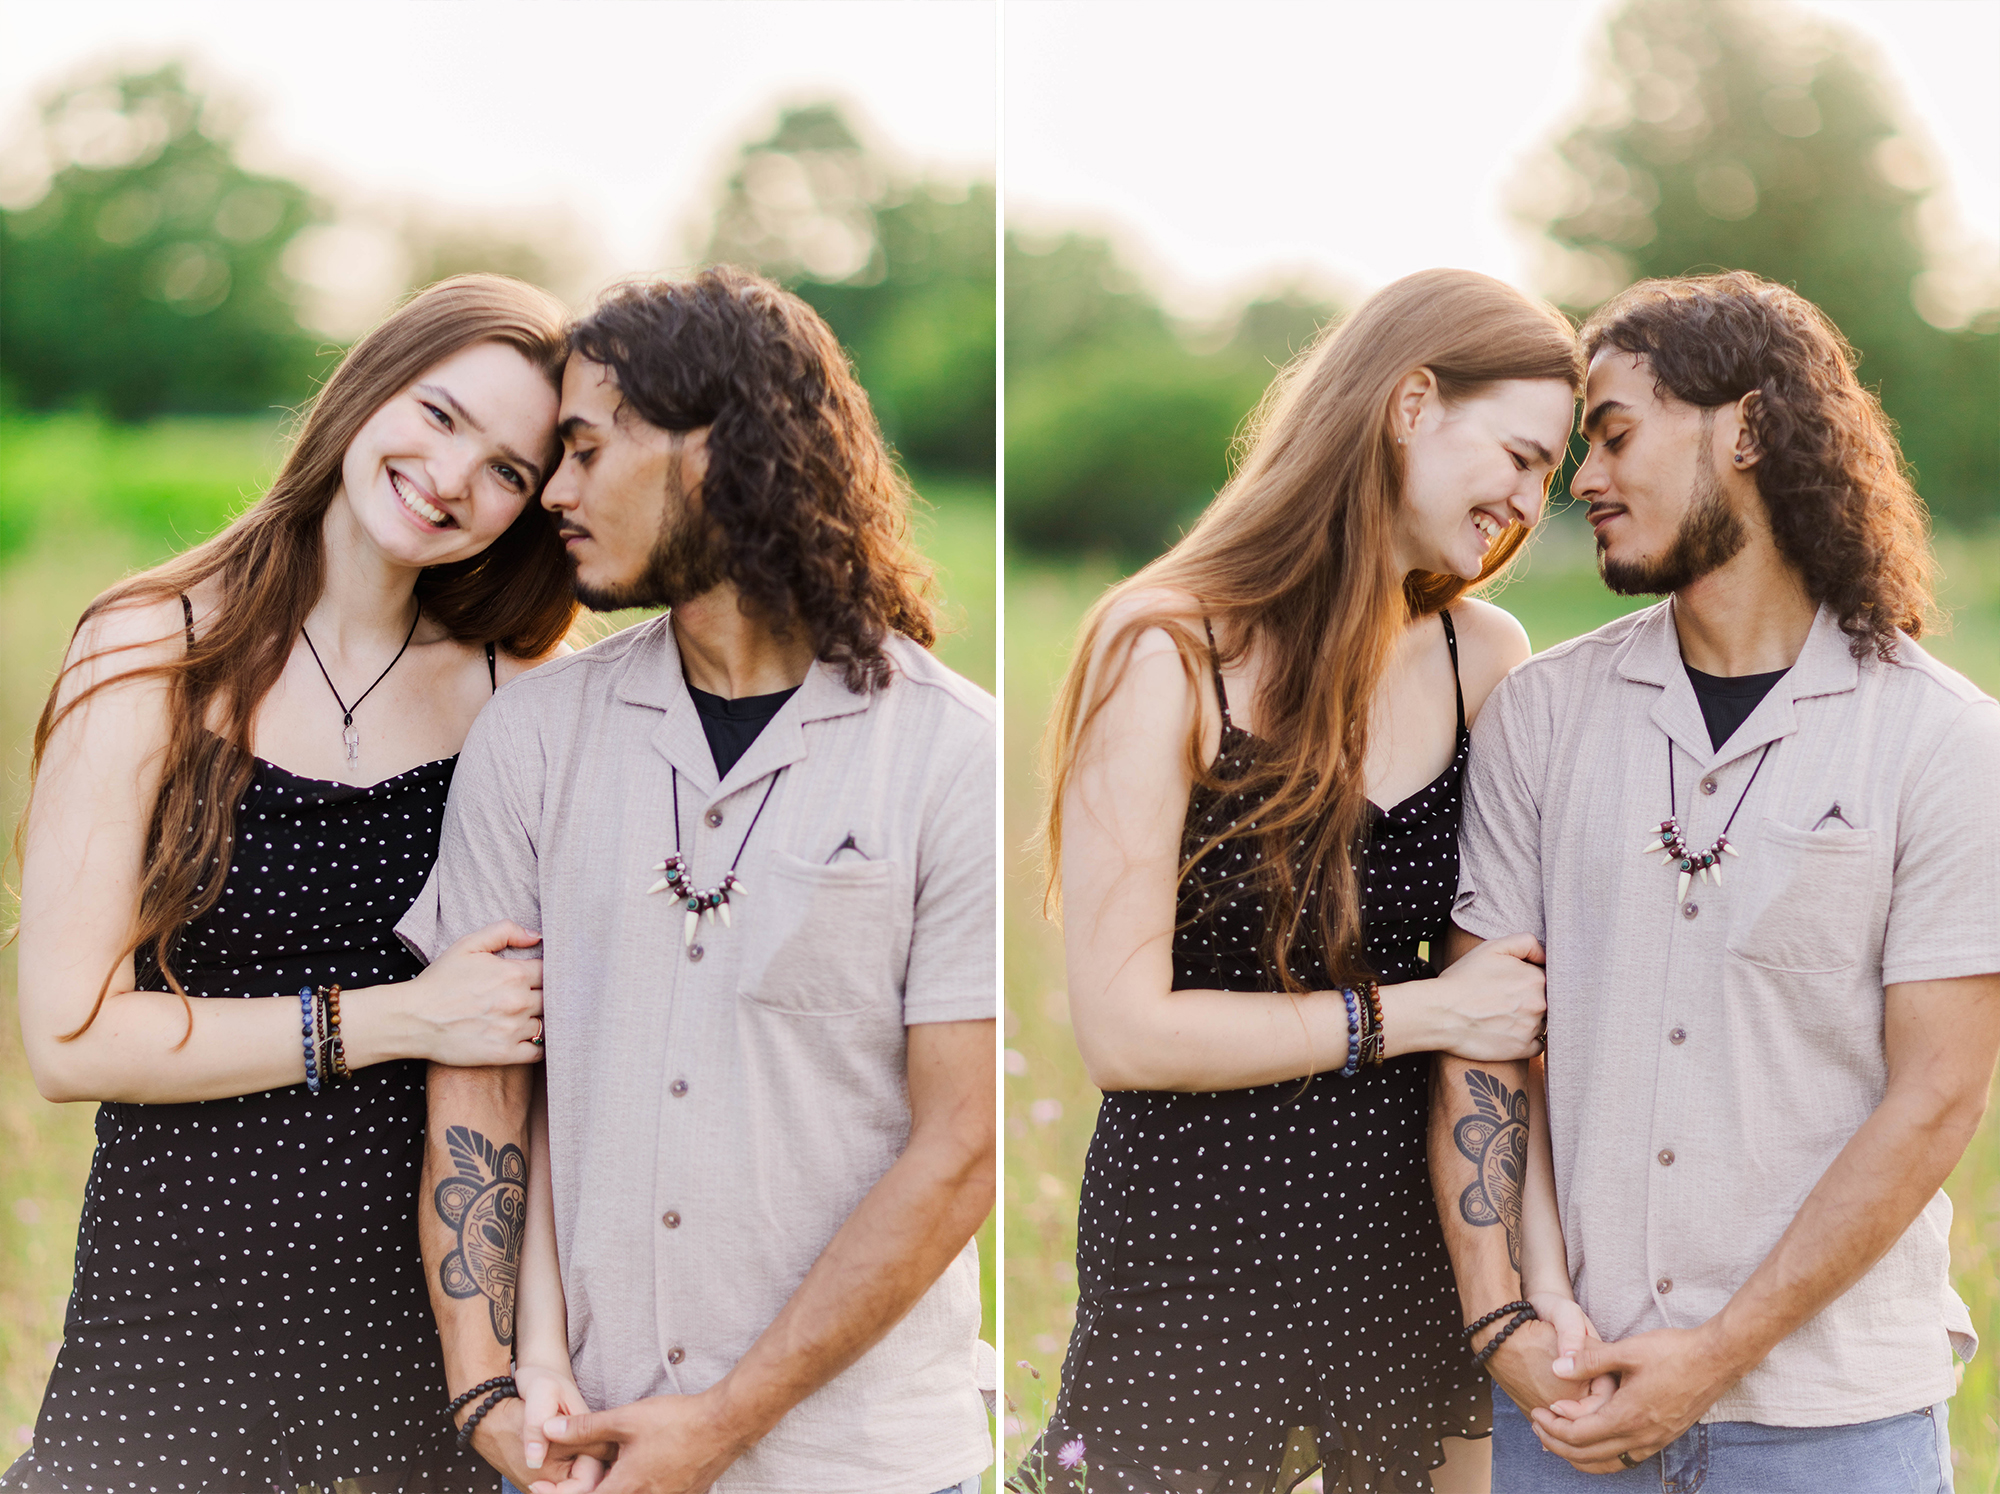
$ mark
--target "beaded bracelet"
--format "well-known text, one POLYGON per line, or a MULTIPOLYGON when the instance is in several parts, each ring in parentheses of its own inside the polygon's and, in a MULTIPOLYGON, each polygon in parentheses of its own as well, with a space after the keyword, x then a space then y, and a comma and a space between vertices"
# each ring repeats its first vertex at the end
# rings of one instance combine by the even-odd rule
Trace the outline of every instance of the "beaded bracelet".
POLYGON ((1482 1348, 1474 1353, 1473 1360, 1476 1368, 1484 1369, 1487 1362, 1511 1334, 1527 1322, 1539 1320, 1539 1315, 1531 1305, 1520 1312, 1482 1348))
POLYGON ((346 1062, 341 1027, 340 999, 341 987, 336 984, 326 988, 320 988, 319 995, 325 1006, 327 1017, 327 1070, 333 1080, 344 1081, 352 1076, 346 1062))
POLYGON ((490 1378, 471 1387, 453 1398, 448 1405, 446 1415, 448 1420, 455 1420, 458 1411, 483 1394, 501 1387, 514 1387, 516 1382, 512 1375, 501 1375, 490 1378))
POLYGON ((1524 1298, 1504 1305, 1489 1312, 1477 1319, 1463 1330, 1465 1335, 1469 1338, 1485 1327, 1510 1314, 1525 1310, 1532 1310, 1532 1304, 1524 1298))
POLYGON ((1380 996, 1379 984, 1371 980, 1364 983, 1362 993, 1370 1019, 1370 1041, 1363 1055, 1364 1063, 1379 1066, 1385 1059, 1385 1035, 1380 996))
POLYGON ((479 1422, 495 1407, 506 1399, 518 1397, 518 1391, 511 1381, 495 1390, 471 1415, 457 1433, 457 1442, 460 1447, 467 1447, 479 1422))
POLYGON ((1358 1072, 1360 1064, 1360 1040, 1361 1028, 1358 997, 1352 989, 1342 987, 1341 992, 1346 1008, 1348 1032, 1348 1050, 1345 1064, 1340 1071, 1343 1077, 1353 1078, 1358 1072))
POLYGON ((298 993, 301 1007, 302 1023, 302 1043, 306 1081, 310 1093, 317 1095, 321 1088, 315 1045, 316 1033, 316 1000, 313 987, 302 987, 298 993))

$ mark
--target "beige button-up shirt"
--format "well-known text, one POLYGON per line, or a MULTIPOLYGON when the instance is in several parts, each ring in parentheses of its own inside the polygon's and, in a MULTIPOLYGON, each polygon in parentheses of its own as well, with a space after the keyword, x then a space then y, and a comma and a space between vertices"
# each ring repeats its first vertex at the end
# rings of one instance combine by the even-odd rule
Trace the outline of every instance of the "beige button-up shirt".
MULTIPOLYGON (((896 678, 877 695, 849 693, 836 670, 818 664, 720 783, 664 616, 527 674, 501 691, 479 716, 455 774, 436 869, 397 933, 427 960, 464 934, 504 917, 543 933, 551 1166, 571 1354, 580 1389, 596 1408, 706 1388, 722 1378, 785 1304, 832 1236, 907 1143, 906 1025, 992 1018, 996 1013, 994 700, 900 637, 887 644, 896 678), (678 901, 646 892, 675 843, 675 775, 681 844, 698 888, 716 885, 741 853, 731 926, 704 921, 689 948, 678 901)), ((719 1494, 928 1494, 991 1463, 990 1431, 973 1369, 980 1310, 977 1250, 971 1243, 912 1311, 856 1363, 802 1403, 714 1485, 719 1494)))
MULTIPOLYGON (((1897 664, 1853 657, 1832 615, 1822 608, 1796 663, 1720 750, 1713 749, 1682 660, 1668 602, 1527 660, 1499 686, 1477 720, 1469 766, 1456 923, 1482 938, 1531 931, 1547 948, 1549 1102, 1556 1180, 1576 1296, 1607 1339, 1697 1325, 1718 1311, 1768 1254, 1824 1171, 1885 1095, 1884 985, 2000 971, 2000 705, 1904 639, 1897 664), (1669 741, 1676 799, 1688 844, 1705 851, 1734 815, 1723 884, 1700 882, 1677 904, 1675 869, 1640 851, 1669 813, 1669 741)), ((1856 1285, 1792 1334, 1703 1418, 1798 1426, 1848 1424, 1913 1410, 1953 1393, 1952 1350, 1969 1358, 1976 1345, 1967 1311, 1948 1283, 1949 1201, 1943 1191, 1856 1285)))

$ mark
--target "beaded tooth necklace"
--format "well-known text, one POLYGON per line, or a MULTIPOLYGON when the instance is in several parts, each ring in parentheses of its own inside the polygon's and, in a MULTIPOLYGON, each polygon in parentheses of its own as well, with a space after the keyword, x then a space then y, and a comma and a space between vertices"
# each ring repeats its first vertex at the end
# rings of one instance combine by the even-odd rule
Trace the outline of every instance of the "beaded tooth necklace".
POLYGON ((1674 742, 1668 738, 1668 773, 1671 816, 1657 827, 1654 839, 1642 847, 1642 854, 1666 853, 1663 865, 1679 864, 1675 901, 1677 905, 1684 901, 1696 875, 1722 885, 1721 856, 1741 856, 1728 841, 1727 835, 1775 742, 1767 743, 1720 835, 1706 852, 1695 852, 1688 845, 1678 818, 1674 776, 1674 742))
POLYGON ((714 921, 718 916, 725 927, 732 925, 729 907, 732 896, 746 896, 749 890, 735 873, 752 834, 784 768, 772 774, 771 780, 733 859, 719 884, 704 890, 695 886, 682 848, 678 796, 678 772, 671 765, 675 850, 651 869, 664 874, 646 890, 649 895, 669 890, 685 907, 684 946, 691 946, 703 915, 714 921))
POLYGON ((302 626, 301 633, 330 691, 343 712, 343 741, 348 762, 359 762, 359 731, 354 724, 354 712, 386 677, 407 650, 421 617, 421 606, 419 606, 403 643, 394 657, 372 684, 350 705, 343 700, 333 683, 308 634, 302 626))

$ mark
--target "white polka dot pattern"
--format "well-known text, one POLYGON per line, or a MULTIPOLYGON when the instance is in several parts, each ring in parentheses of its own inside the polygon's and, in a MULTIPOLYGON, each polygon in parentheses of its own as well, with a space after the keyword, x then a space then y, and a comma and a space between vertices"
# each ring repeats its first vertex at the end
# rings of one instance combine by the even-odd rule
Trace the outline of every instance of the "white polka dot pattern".
MULTIPOLYGON (((1410 1054, 1343 1079, 1344 1051, 1310 1080, 1213 1093, 1119 1092, 1105 1095, 1087 1158, 1079 1211, 1078 1310, 1055 1413, 1009 1487, 1063 1488, 1055 1453, 1076 1437, 1085 1441, 1090 1494, 1283 1494, 1323 1463, 1330 1492, 1427 1490, 1442 1436, 1484 1435, 1491 1423, 1485 1383, 1463 1346, 1457 1293, 1435 1211, 1425 1155, 1428 1056, 1410 1054)), ((1359 869, 1367 963, 1386 984, 1426 976, 1417 943, 1442 939, 1456 885, 1460 794, 1468 737, 1461 720, 1456 754, 1439 778, 1389 811, 1372 809, 1359 869)), ((1183 886, 1174 950, 1175 989, 1269 990, 1262 892, 1250 883, 1263 858, 1254 836, 1227 838, 1200 860, 1183 886)), ((1190 851, 1221 827, 1253 826, 1262 797, 1229 790, 1195 794, 1187 816, 1190 851)), ((1226 696, 1217 777, 1241 778, 1258 742, 1228 720, 1226 696)), ((1310 989, 1331 984, 1319 955, 1302 945, 1292 963, 1310 989)))
MULTIPOLYGON (((414 1225, 426 1119, 423 1063, 376 1064, 314 1098, 303 1085, 193 1105, 102 1104, 62 1348, 45 1394, 32 1448, 0 1481, 0 1490, 252 1491, 388 1475, 387 1488, 491 1492, 497 1479, 479 1459, 455 1448, 446 1420, 443 1370, 414 1225)), ((235 856, 218 906, 182 931, 174 967, 193 996, 264 997, 312 985, 363 986, 410 979, 422 968, 390 931, 418 893, 434 859, 454 757, 363 789, 300 777, 262 761, 236 817, 235 856)), ((164 989, 156 969, 144 968, 141 986, 164 989)))

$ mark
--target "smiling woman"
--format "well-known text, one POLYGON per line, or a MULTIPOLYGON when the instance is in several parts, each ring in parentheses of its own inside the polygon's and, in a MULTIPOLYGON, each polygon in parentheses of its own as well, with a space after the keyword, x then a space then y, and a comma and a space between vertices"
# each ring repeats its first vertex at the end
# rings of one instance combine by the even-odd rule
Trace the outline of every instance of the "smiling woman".
POLYGON ((430 867, 456 754, 472 719, 497 685, 554 650, 575 612, 564 555, 535 497, 555 458, 556 383, 566 351, 563 308, 537 289, 498 277, 474 275, 421 292, 354 347, 314 403, 269 494, 204 546, 111 589, 87 609, 35 736, 36 779, 23 833, 20 1001, 24 1045, 38 1088, 52 1101, 102 1101, 65 1337, 29 1452, 0 1482, 24 1490, 297 1487, 360 1479, 362 1488, 490 1489, 477 1458, 454 1446, 441 1410, 443 1374, 414 1232, 424 1119, 424 1062, 519 1065, 539 1058, 540 962, 499 956, 535 936, 508 924, 480 931, 423 970, 390 932, 430 867))

